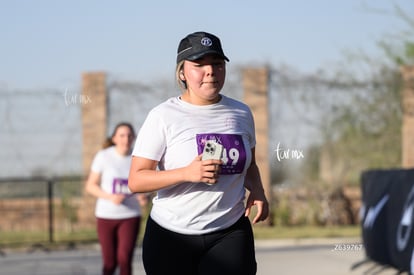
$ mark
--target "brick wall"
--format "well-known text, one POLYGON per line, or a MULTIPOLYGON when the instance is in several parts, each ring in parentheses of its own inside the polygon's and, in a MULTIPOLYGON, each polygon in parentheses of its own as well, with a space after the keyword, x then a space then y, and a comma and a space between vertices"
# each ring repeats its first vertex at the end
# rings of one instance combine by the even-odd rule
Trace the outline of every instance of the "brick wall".
MULTIPOLYGON (((47 234, 49 227, 49 209, 48 200, 45 198, 37 198, 31 199, 25 198, 23 199, 4 199, 0 201, 0 210, 2 214, 2 218, 0 221, 0 231, 8 232, 19 231, 34 232, 43 231, 47 234)), ((65 232, 69 232, 70 230, 95 228, 95 220, 93 215, 87 219, 85 219, 81 222, 77 221, 71 221, 71 210, 65 209, 61 199, 53 199, 53 227, 56 232, 62 231, 65 232)), ((82 202, 81 198, 71 199, 71 206, 76 213, 79 219, 85 211, 81 208, 82 202)))

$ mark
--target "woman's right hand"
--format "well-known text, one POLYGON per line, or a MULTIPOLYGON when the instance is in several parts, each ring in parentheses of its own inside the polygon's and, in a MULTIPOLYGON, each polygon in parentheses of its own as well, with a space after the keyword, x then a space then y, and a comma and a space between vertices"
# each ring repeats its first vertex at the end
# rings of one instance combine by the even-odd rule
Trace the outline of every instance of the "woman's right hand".
POLYGON ((212 159, 206 160, 202 160, 202 155, 199 155, 191 162, 189 166, 186 167, 185 172, 185 177, 187 181, 194 182, 203 182, 209 184, 216 184, 218 181, 220 169, 220 165, 222 164, 222 160, 216 160, 212 159))
POLYGON ((123 194, 110 194, 109 196, 109 200, 113 203, 117 205, 121 204, 125 198, 125 195, 123 194))
POLYGON ((192 182, 193 183, 203 182, 207 184, 216 184, 218 181, 219 172, 222 161, 220 160, 201 160, 202 155, 199 155, 187 166, 169 170, 157 170, 157 161, 148 159, 141 157, 133 156, 128 181, 128 186, 132 193, 144 193, 153 192, 176 184, 192 182))

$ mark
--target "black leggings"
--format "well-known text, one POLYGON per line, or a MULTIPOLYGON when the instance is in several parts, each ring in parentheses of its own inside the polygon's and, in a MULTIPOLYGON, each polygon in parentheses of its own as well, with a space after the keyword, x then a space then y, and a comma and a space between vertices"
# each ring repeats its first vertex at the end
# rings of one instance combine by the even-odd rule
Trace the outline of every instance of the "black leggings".
POLYGON ((240 218, 235 224, 228 228, 217 232, 201 235, 184 235, 170 231, 160 226, 149 217, 147 224, 143 242, 143 263, 147 275, 233 275, 251 275, 256 274, 257 265, 256 264, 253 234, 251 224, 247 217, 240 218))

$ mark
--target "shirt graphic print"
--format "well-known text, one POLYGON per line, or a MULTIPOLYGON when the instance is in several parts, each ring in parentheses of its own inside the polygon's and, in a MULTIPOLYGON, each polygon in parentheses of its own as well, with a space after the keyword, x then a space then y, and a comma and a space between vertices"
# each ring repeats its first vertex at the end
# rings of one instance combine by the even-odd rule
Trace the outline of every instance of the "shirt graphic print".
POLYGON ((242 173, 246 163, 246 153, 244 144, 241 135, 235 134, 228 134, 206 133, 201 134, 197 134, 196 138, 198 154, 201 154, 207 141, 211 140, 223 145, 224 148, 222 156, 222 162, 220 174, 227 175, 234 174, 238 174, 242 173))
POLYGON ((115 194, 131 194, 131 193, 128 187, 128 179, 116 178, 113 179, 112 189, 112 193, 115 194))

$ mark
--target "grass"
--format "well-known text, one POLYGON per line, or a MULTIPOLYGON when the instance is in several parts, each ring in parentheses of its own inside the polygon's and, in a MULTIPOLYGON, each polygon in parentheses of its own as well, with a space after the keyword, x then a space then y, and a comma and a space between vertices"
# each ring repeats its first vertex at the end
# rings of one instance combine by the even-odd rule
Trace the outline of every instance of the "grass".
POLYGON ((287 226, 278 226, 270 227, 259 225, 254 225, 253 227, 254 235, 256 239, 288 239, 311 238, 316 238, 353 237, 357 237, 361 236, 361 229, 359 225, 351 226, 287 226))
POLYGON ((31 231, 27 232, 23 231, 1 232, 0 235, 0 247, 15 248, 22 247, 26 247, 32 245, 45 245, 49 246, 60 245, 70 243, 86 243, 97 242, 97 235, 95 229, 89 229, 76 232, 68 233, 63 232, 55 233, 52 238, 52 242, 50 242, 49 238, 49 233, 45 231, 31 231))

